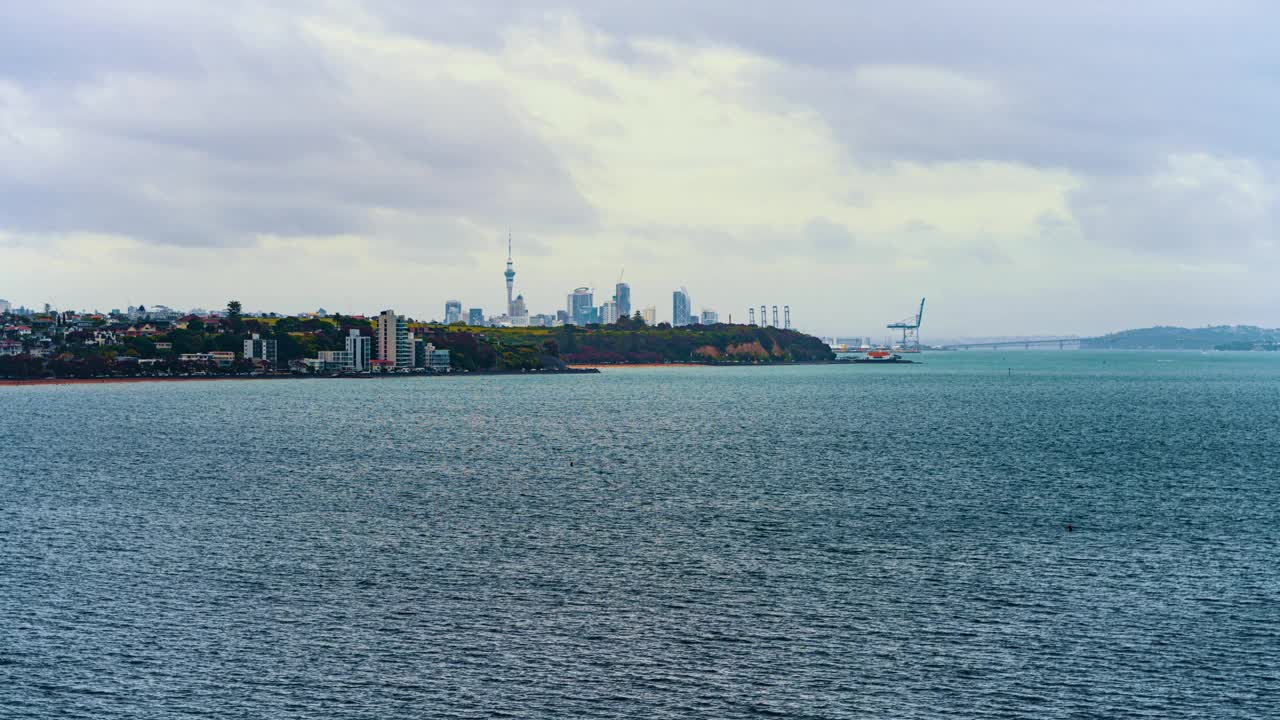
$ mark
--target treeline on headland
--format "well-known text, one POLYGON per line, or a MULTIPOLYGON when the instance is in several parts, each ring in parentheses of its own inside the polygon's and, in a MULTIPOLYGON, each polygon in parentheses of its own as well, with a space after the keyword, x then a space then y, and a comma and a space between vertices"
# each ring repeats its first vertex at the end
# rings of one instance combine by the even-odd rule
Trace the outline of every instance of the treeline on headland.
POLYGON ((1225 325, 1194 328, 1163 326, 1126 330, 1081 342, 1082 349, 1165 350, 1275 350, 1280 348, 1280 330, 1244 325, 1225 325))
POLYGON ((758 364, 829 361, 835 358, 829 347, 818 338, 796 331, 770 327, 719 324, 672 327, 664 323, 653 327, 633 326, 624 324, 578 327, 570 325, 553 328, 505 328, 484 330, 504 346, 525 346, 537 344, 548 354, 570 364, 704 363, 709 364, 758 364))

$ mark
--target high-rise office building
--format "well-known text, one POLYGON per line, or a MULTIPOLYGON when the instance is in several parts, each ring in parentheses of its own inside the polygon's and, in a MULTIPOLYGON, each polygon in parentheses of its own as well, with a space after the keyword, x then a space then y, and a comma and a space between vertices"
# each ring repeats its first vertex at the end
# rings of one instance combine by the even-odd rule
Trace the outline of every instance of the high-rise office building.
POLYGON ((243 355, 246 360, 260 359, 270 362, 273 366, 277 364, 277 340, 269 338, 264 339, 257 333, 253 333, 251 338, 244 340, 244 351, 243 355))
POLYGON ((468 325, 479 327, 481 327, 485 325, 484 313, 482 308, 470 308, 468 311, 468 325))
POLYGON ((618 307, 615 302, 609 301, 600 306, 599 311, 599 322, 606 324, 613 324, 617 322, 618 318, 618 307))
POLYGON ((518 295, 511 304, 511 311, 509 314, 515 325, 515 318, 527 318, 528 312, 526 303, 522 295, 518 295))
POLYGON ((350 369, 360 372, 366 372, 370 370, 370 364, 372 353, 373 338, 361 335, 359 330, 351 329, 345 340, 345 350, 350 369))
POLYGON ((701 324, 706 325, 710 325, 717 324, 719 321, 717 312, 704 309, 701 313, 701 324))
POLYGON ((593 293, 588 287, 579 287, 569 294, 567 300, 567 314, 571 323, 580 326, 586 325, 595 314, 593 306, 593 293))
POLYGON ((617 307, 617 317, 628 317, 632 314, 631 301, 631 290, 629 284, 620 282, 616 285, 615 290, 614 301, 617 307))
POLYGON ((647 306, 639 311, 646 325, 651 326, 656 325, 656 306, 647 306))
POLYGON ((673 292, 673 315, 672 326, 682 326, 690 324, 691 320, 691 304, 689 295, 686 289, 683 287, 673 292))
POLYGON ((398 369, 413 368, 414 360, 412 341, 405 318, 388 309, 381 312, 378 319, 377 336, 377 353, 379 359, 398 369))
POLYGON ((445 324, 452 324, 461 320, 462 312, 462 305, 460 301, 456 300, 448 300, 445 305, 445 324))

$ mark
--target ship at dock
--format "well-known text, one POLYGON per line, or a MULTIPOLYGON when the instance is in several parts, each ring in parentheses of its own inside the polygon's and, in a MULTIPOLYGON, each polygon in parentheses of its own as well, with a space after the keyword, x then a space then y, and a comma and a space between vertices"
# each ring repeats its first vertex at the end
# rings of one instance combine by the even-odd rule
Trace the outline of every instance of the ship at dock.
POLYGON ((853 363, 862 364, 910 364, 915 361, 905 359, 899 354, 888 350, 878 349, 869 351, 862 357, 856 358, 852 360, 853 363))

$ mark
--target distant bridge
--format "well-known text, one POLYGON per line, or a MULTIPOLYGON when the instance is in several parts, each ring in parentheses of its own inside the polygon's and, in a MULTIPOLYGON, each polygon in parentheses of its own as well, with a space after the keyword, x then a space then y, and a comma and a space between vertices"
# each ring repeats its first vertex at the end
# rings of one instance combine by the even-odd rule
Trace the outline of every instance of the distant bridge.
POLYGON ((1058 350, 1073 349, 1079 349, 1085 343, 1102 340, 1102 337, 1068 338, 1024 340, 1011 340, 974 343, 963 343, 944 345, 941 349, 950 350, 988 349, 994 350, 1005 349, 1024 349, 1028 350, 1034 347, 1051 347, 1056 345, 1058 350))

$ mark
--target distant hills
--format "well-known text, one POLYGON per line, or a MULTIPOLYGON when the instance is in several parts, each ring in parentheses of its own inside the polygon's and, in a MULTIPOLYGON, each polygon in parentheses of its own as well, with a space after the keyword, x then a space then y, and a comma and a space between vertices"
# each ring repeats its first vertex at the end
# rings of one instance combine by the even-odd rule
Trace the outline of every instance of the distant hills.
POLYGON ((1183 350, 1280 350, 1280 330, 1241 325, 1225 326, 1190 328, 1164 326, 1127 330, 1109 334, 1100 338, 1082 342, 1081 349, 1183 350))

